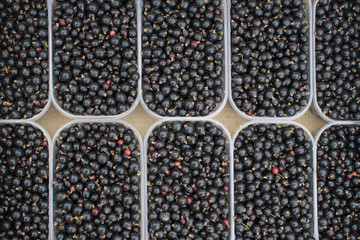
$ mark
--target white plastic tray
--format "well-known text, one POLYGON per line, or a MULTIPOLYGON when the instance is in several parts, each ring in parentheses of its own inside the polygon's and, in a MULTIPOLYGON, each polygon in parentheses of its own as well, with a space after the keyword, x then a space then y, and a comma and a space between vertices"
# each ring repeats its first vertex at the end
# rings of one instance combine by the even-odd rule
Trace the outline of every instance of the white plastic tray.
MULTIPOLYGON (((317 144, 323 132, 333 126, 349 126, 353 125, 360 126, 360 124, 359 122, 351 121, 334 121, 329 123, 328 123, 319 129, 315 136, 314 141, 314 154, 315 163, 314 165, 315 171, 317 174, 317 144)), ((318 227, 317 210, 317 200, 316 203, 316 224, 318 227)), ((317 199, 317 188, 316 186, 315 192, 316 196, 316 201, 317 199)), ((318 234, 319 236, 319 233, 318 234)))
POLYGON ((319 1, 320 0, 314 0, 314 2, 312 8, 313 13, 312 16, 312 27, 313 31, 311 31, 312 39, 312 44, 313 48, 312 50, 313 68, 312 66, 313 74, 313 105, 315 110, 319 116, 323 119, 328 122, 340 121, 345 123, 348 122, 352 122, 356 123, 356 122, 360 123, 360 119, 359 121, 345 120, 333 119, 324 114, 318 103, 317 98, 317 93, 316 72, 316 54, 315 50, 316 40, 315 34, 316 28, 316 8, 319 1))
POLYGON ((141 205, 142 213, 142 224, 144 232, 143 233, 143 239, 149 239, 148 228, 148 206, 147 175, 147 170, 148 154, 147 156, 148 148, 148 139, 152 133, 155 128, 169 122, 177 122, 175 121, 184 122, 209 122, 213 124, 213 125, 222 129, 224 137, 228 140, 227 146, 227 150, 229 151, 230 162, 229 167, 230 189, 229 193, 230 223, 230 238, 231 240, 235 239, 234 231, 233 212, 234 214, 233 205, 233 181, 230 180, 233 179, 233 157, 231 153, 233 152, 233 144, 231 144, 231 136, 229 132, 223 124, 216 120, 205 118, 200 120, 192 118, 186 117, 188 118, 178 118, 174 120, 160 120, 154 123, 149 129, 146 134, 144 139, 143 150, 143 160, 141 165, 142 173, 141 178, 142 199, 142 207, 141 205))
MULTIPOLYGON (((232 67, 230 59, 231 59, 231 36, 228 37, 229 41, 228 45, 229 45, 228 52, 229 60, 229 64, 227 65, 228 69, 229 93, 228 94, 229 102, 232 107, 237 114, 246 119, 251 120, 261 120, 266 119, 270 121, 273 119, 294 120, 300 118, 308 110, 311 105, 313 98, 313 89, 312 91, 313 86, 312 81, 313 83, 313 75, 314 67, 312 53, 314 48, 313 43, 313 16, 311 0, 302 0, 306 5, 307 18, 309 26, 309 42, 308 63, 309 83, 309 91, 308 104, 293 116, 283 117, 268 117, 250 116, 245 113, 238 108, 235 103, 232 96, 232 89, 231 84, 232 80, 231 75, 231 69, 232 67)), ((231 1, 229 0, 227 8, 227 15, 231 17, 231 1)), ((228 22, 228 28, 231 35, 231 25, 229 19, 228 22)))
MULTIPOLYGON (((52 18, 53 20, 53 13, 54 7, 59 3, 55 0, 48 0, 48 20, 50 25, 49 30, 49 79, 50 89, 49 87, 50 98, 52 102, 55 107, 60 113, 66 117, 74 119, 109 119, 122 118, 128 115, 135 109, 139 102, 140 88, 139 84, 140 78, 138 79, 137 94, 136 98, 132 104, 132 106, 126 111, 120 114, 116 115, 101 115, 97 116, 91 115, 77 115, 69 112, 63 109, 60 104, 57 100, 55 96, 56 94, 54 90, 54 82, 56 82, 56 79, 53 73, 53 58, 54 54, 53 43, 53 31, 52 27, 53 23, 52 18)), ((140 61, 139 46, 137 43, 138 55, 137 53, 138 72, 140 75, 140 61)), ((137 2, 140 0, 136 0, 135 4, 138 5, 137 2)), ((139 35, 137 35, 137 40, 139 40, 139 35)), ((139 10, 137 9, 137 15, 139 10)))
MULTIPOLYGON (((304 130, 306 137, 311 141, 312 145, 312 166, 313 168, 312 181, 313 207, 313 237, 317 240, 319 239, 318 233, 317 210, 317 185, 316 162, 316 147, 313 136, 307 128, 301 124, 296 122, 276 119, 269 120, 265 119, 257 120, 248 122, 241 126, 235 132, 232 137, 232 159, 234 159, 234 145, 235 141, 241 130, 249 126, 254 125, 269 125, 274 124, 278 125, 287 126, 291 125, 304 130)), ((234 210, 234 200, 232 203, 234 210)), ((236 214, 233 212, 233 217, 236 214)), ((234 199, 234 196, 231 197, 234 199)))
POLYGON ((0 126, 5 125, 30 125, 42 131, 48 142, 48 148, 49 156, 48 161, 49 167, 48 174, 49 172, 48 181, 48 192, 49 190, 48 197, 49 205, 48 214, 49 218, 48 229, 48 239, 51 239, 52 231, 52 223, 50 219, 52 218, 51 204, 52 194, 51 187, 52 189, 51 171, 53 164, 53 163, 52 140, 49 134, 44 127, 43 127, 39 124, 35 122, 29 121, 23 121, 19 120, 15 121, 7 120, 0 120, 0 126))
POLYGON ((49 53, 48 56, 49 60, 48 71, 49 80, 48 78, 48 101, 46 105, 42 108, 41 112, 37 114, 30 118, 26 119, 0 119, 0 121, 6 121, 12 123, 16 122, 21 123, 24 121, 36 121, 42 117, 49 109, 51 104, 51 83, 52 67, 49 65, 51 64, 50 57, 51 57, 50 54, 51 36, 50 13, 52 11, 49 11, 51 5, 49 3, 50 0, 47 0, 48 23, 48 44, 49 48, 48 49, 49 53))
POLYGON ((228 70, 227 66, 230 64, 228 52, 229 44, 230 40, 228 38, 228 26, 227 22, 229 21, 227 12, 226 11, 226 4, 227 0, 222 0, 222 11, 224 27, 224 39, 223 43, 224 48, 223 67, 223 74, 222 78, 223 82, 223 98, 222 102, 218 103, 214 111, 209 114, 210 115, 204 116, 188 117, 174 116, 176 117, 168 116, 162 116, 149 109, 145 102, 143 98, 142 83, 142 67, 143 69, 142 62, 142 27, 143 19, 142 15, 143 7, 143 0, 138 0, 137 23, 138 21, 138 38, 139 44, 138 42, 139 59, 138 57, 139 64, 140 82, 139 93, 140 99, 140 103, 148 114, 152 116, 157 119, 164 120, 162 119, 174 120, 180 118, 186 118, 199 119, 199 120, 207 118, 213 118, 222 111, 226 104, 228 96, 229 81, 228 80, 228 70))
POLYGON ((142 181, 144 169, 142 165, 143 159, 143 143, 141 135, 135 127, 125 121, 121 120, 106 119, 100 120, 96 119, 88 120, 74 120, 67 123, 60 127, 54 135, 50 152, 52 157, 52 161, 49 165, 49 184, 50 182, 49 190, 50 194, 49 199, 50 203, 50 207, 49 211, 50 215, 49 222, 50 220, 49 239, 55 239, 55 232, 56 230, 54 224, 54 205, 53 194, 54 168, 56 161, 56 152, 57 148, 55 143, 57 138, 59 137, 61 132, 66 129, 74 125, 88 123, 96 123, 114 125, 120 124, 125 126, 127 128, 132 130, 139 144, 140 155, 139 159, 140 165, 141 178, 140 187, 140 191, 139 195, 141 203, 141 219, 140 224, 141 230, 140 235, 141 233, 141 239, 144 239, 143 228, 143 208, 142 197, 144 191, 142 187, 142 181))

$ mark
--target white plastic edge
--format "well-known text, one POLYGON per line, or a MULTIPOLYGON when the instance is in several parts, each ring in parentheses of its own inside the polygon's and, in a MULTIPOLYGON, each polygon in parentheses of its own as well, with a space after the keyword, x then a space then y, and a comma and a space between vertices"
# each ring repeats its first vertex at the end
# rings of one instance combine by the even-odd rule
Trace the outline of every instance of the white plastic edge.
MULTIPOLYGON (((69 112, 63 109, 59 104, 55 97, 54 88, 53 58, 54 54, 53 45, 53 39, 52 18, 54 6, 57 0, 48 0, 48 10, 49 32, 49 88, 50 97, 51 101, 57 110, 64 116, 68 118, 75 119, 83 120, 96 119, 100 120, 107 119, 114 119, 126 117, 128 115, 136 108, 139 102, 140 78, 138 79, 137 90, 137 95, 135 100, 132 104, 130 108, 124 112, 117 115, 101 115, 97 116, 91 115, 77 115, 69 112)), ((140 74, 139 68, 140 66, 139 60, 140 56, 137 53, 138 67, 138 73, 140 74)), ((135 6, 136 5, 139 0, 136 0, 135 6)), ((137 39, 140 37, 137 35, 137 39)), ((138 12, 138 9, 135 10, 138 12)))
MULTIPOLYGON (((313 237, 317 240, 319 239, 318 233, 318 229, 317 212, 318 214, 317 205, 317 183, 316 160, 316 144, 312 135, 310 131, 303 125, 297 122, 282 120, 277 119, 273 119, 270 121, 266 119, 261 119, 263 120, 256 120, 250 121, 240 126, 235 132, 232 137, 232 148, 235 149, 234 146, 235 141, 241 130, 251 125, 269 125, 273 124, 280 125, 291 125, 303 129, 306 134, 309 138, 312 144, 312 165, 313 170, 312 179, 313 203, 313 237)), ((232 158, 234 162, 234 150, 232 153, 232 158)), ((233 206, 234 208, 234 202, 232 202, 233 206)), ((234 178, 233 181, 231 182, 234 182, 234 178)), ((234 200, 234 195, 233 198, 234 200)))
MULTIPOLYGON (((50 218, 49 239, 52 240, 56 239, 54 233, 55 235, 54 216, 54 210, 53 189, 54 171, 56 152, 55 154, 56 148, 56 140, 59 136, 62 131, 74 125, 79 124, 91 123, 108 124, 112 125, 121 124, 127 128, 132 130, 134 134, 138 141, 139 145, 140 154, 139 161, 141 176, 141 181, 142 181, 144 169, 143 170, 142 164, 144 156, 143 151, 143 141, 141 136, 137 129, 132 125, 124 120, 104 119, 103 120, 97 119, 81 119, 79 120, 73 120, 61 126, 54 135, 52 142, 51 150, 50 149, 52 160, 50 165, 49 163, 49 177, 50 175, 49 183, 50 195, 49 199, 50 203, 50 218)), ((143 240, 143 221, 142 217, 144 209, 142 202, 142 196, 144 191, 142 187, 142 182, 140 182, 141 219, 140 221, 141 225, 140 224, 141 232, 140 230, 141 238, 143 240)))
POLYGON ((170 119, 168 120, 159 120, 152 125, 148 130, 144 138, 143 151, 143 160, 141 168, 143 172, 142 177, 142 204, 143 204, 141 208, 145 210, 141 212, 143 221, 142 223, 143 231, 143 239, 149 239, 148 228, 148 200, 147 196, 148 192, 147 187, 147 165, 148 155, 147 157, 148 144, 147 142, 153 131, 157 127, 163 124, 171 122, 209 122, 223 130, 223 135, 227 138, 228 142, 228 148, 230 160, 229 170, 230 186, 229 199, 230 219, 230 239, 235 239, 234 222, 233 196, 234 188, 233 190, 234 184, 232 180, 233 178, 233 155, 231 154, 233 151, 233 146, 230 133, 226 127, 220 122, 216 120, 208 118, 200 119, 196 119, 189 117, 184 118, 178 118, 175 120, 170 119))
MULTIPOLYGON (((312 91, 313 86, 312 81, 313 83, 313 65, 314 67, 312 55, 313 49, 313 40, 312 42, 313 36, 313 20, 312 7, 311 0, 303 0, 303 2, 307 4, 307 18, 309 25, 309 51, 308 56, 309 64, 308 62, 309 84, 309 96, 307 105, 298 112, 293 116, 283 117, 268 117, 250 116, 245 113, 238 108, 235 103, 232 97, 232 89, 231 84, 232 80, 231 75, 231 61, 229 62, 228 67, 228 71, 229 91, 228 96, 230 105, 237 114, 246 119, 251 120, 258 120, 262 121, 263 119, 267 119, 271 121, 275 119, 290 121, 295 120, 303 116, 310 107, 313 100, 313 89, 312 91)), ((228 26, 230 35, 229 38, 229 59, 231 59, 231 25, 229 20, 228 26)), ((228 16, 231 16, 231 5, 230 0, 228 2, 228 16)))
POLYGON ((227 0, 222 0, 222 5, 223 11, 222 11, 224 27, 224 41, 223 39, 224 47, 224 62, 223 69, 224 73, 223 75, 224 89, 223 100, 216 106, 216 110, 212 111, 209 115, 203 116, 190 117, 186 116, 185 117, 179 116, 161 116, 153 111, 150 110, 144 101, 143 97, 142 84, 142 37, 142 21, 143 23, 142 14, 143 0, 138 0, 138 34, 139 38, 138 39, 138 55, 140 56, 139 63, 140 82, 139 93, 140 103, 145 111, 151 116, 159 120, 171 120, 175 121, 180 118, 183 119, 189 118, 193 119, 202 120, 209 118, 213 118, 219 114, 224 108, 226 104, 228 98, 229 80, 227 79, 228 75, 228 71, 229 59, 228 50, 229 46, 228 33, 228 26, 227 28, 228 17, 226 13, 227 8, 226 6, 227 0))

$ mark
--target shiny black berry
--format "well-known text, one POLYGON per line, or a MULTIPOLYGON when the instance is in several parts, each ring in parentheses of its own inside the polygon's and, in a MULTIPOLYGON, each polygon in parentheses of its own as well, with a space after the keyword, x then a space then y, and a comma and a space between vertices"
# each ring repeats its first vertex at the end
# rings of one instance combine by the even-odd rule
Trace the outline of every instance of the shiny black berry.
POLYGON ((176 239, 223 239, 230 239, 230 207, 229 203, 230 179, 229 173, 230 169, 229 146, 229 141, 222 128, 211 122, 176 122, 164 122, 154 128, 147 140, 147 155, 148 227, 149 239, 155 240, 176 239))
POLYGON ((246 0, 231 0, 231 88, 232 100, 237 108, 247 116, 268 117, 293 117, 304 109, 309 103, 310 86, 309 63, 309 36, 308 7, 300 0, 291 1, 287 0, 266 1, 246 0))
POLYGON ((119 123, 81 123, 74 124, 60 132, 56 139, 54 174, 54 214, 55 238, 59 240, 76 239, 125 239, 140 240, 141 221, 140 204, 140 145, 137 137, 131 129, 119 123))
POLYGON ((93 116, 106 115, 118 115, 130 109, 136 100, 139 75, 137 61, 137 42, 136 1, 132 0, 63 0, 55 7, 52 21, 54 54, 53 58, 54 68, 54 81, 55 99, 63 110, 75 115, 89 115, 93 116))
POLYGON ((48 102, 49 79, 48 74, 48 21, 47 2, 44 0, 24 0, 18 1, 12 0, 0 1, 0 100, 0 119, 29 119, 40 113, 44 109, 48 102))
POLYGON ((316 65, 316 91, 317 103, 324 115, 333 120, 360 120, 360 60, 359 56, 360 42, 359 37, 360 25, 360 2, 354 1, 320 0, 316 6, 315 37, 316 65))
POLYGON ((29 124, 1 124, 0 127, 0 238, 4 240, 16 239, 27 240, 43 240, 48 239, 49 231, 49 191, 49 143, 47 138, 43 132, 38 128, 29 124))
POLYGON ((224 100, 225 83, 224 78, 225 73, 224 58, 225 54, 224 47, 224 13, 222 0, 205 1, 201 0, 186 0, 178 1, 174 0, 164 1, 159 0, 151 1, 147 0, 143 2, 142 51, 142 81, 143 99, 148 109, 159 116, 179 117, 192 116, 206 116, 214 112, 224 100))
POLYGON ((291 240, 306 239, 314 239, 313 220, 313 196, 312 181, 313 177, 312 158, 312 142, 306 132, 301 128, 293 125, 277 124, 252 124, 242 129, 234 141, 234 202, 235 224, 234 224, 236 239, 287 239, 291 240))

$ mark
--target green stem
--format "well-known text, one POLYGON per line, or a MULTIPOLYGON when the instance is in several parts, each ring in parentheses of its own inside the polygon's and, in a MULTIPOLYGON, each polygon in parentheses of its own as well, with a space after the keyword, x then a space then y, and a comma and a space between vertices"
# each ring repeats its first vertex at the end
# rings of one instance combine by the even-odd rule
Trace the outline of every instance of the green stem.
POLYGON ((243 222, 242 225, 243 225, 248 229, 250 228, 245 224, 243 222))

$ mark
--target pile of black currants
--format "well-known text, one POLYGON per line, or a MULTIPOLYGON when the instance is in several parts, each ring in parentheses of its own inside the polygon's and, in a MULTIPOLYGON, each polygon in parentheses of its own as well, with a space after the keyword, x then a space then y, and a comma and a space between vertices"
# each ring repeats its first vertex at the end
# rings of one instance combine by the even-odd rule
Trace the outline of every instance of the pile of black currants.
POLYGON ((141 217, 140 190, 140 146, 136 136, 131 129, 119 123, 79 123, 62 130, 56 139, 55 146, 54 185, 54 214, 55 236, 57 240, 77 239, 81 240, 94 239, 111 239, 116 240, 125 239, 140 240, 140 221, 141 217))
POLYGON ((313 199, 312 180, 313 176, 312 159, 312 142, 302 128, 293 125, 275 124, 257 124, 248 126, 240 131, 234 142, 234 187, 235 239, 266 239, 270 240, 283 239, 292 240, 313 239, 313 199))
POLYGON ((248 116, 267 117, 292 117, 301 111, 309 104, 310 90, 309 57, 309 27, 307 7, 303 0, 281 0, 267 1, 245 0, 231 0, 231 70, 231 77, 232 99, 238 109, 248 116))
POLYGON ((360 120, 360 58, 359 54, 360 46, 360 1, 352 1, 320 0, 316 7, 315 35, 316 41, 315 47, 316 55, 316 86, 317 102, 323 114, 334 120, 360 120))
POLYGON ((230 239, 230 206, 229 201, 230 180, 229 171, 230 167, 229 142, 222 129, 212 122, 166 122, 156 126, 147 140, 147 157, 148 227, 149 239, 157 240, 177 239, 181 240, 192 239, 205 239, 209 240, 222 239, 230 239))
POLYGON ((41 130, 29 124, 1 124, 0 127, 0 238, 3 240, 13 240, 17 239, 26 240, 33 240, 31 239, 43 240, 48 239, 49 235, 49 149, 49 141, 41 130))
POLYGON ((0 100, 0 119, 28 119, 33 117, 41 112, 47 104, 49 100, 48 95, 49 87, 48 64, 48 29, 47 8, 45 0, 23 0, 19 1, 13 0, 0 1, 0 100))
POLYGON ((53 38, 54 54, 53 58, 54 68, 54 88, 55 98, 63 110, 75 115, 118 115, 128 110, 134 103, 136 99, 139 75, 137 61, 137 45, 136 0, 58 0, 53 13, 53 38))
POLYGON ((319 234, 321 240, 339 239, 358 240, 360 235, 360 136, 360 126, 356 125, 333 125, 322 132, 317 143, 317 164, 318 222, 319 234))
POLYGON ((225 73, 224 58, 225 54, 224 47, 224 29, 223 4, 221 0, 184 0, 180 1, 172 0, 165 1, 159 0, 148 0, 143 3, 142 61, 143 65, 142 80, 143 99, 148 109, 158 115, 170 117, 207 116, 215 111, 224 99, 225 83, 224 77, 225 73))

